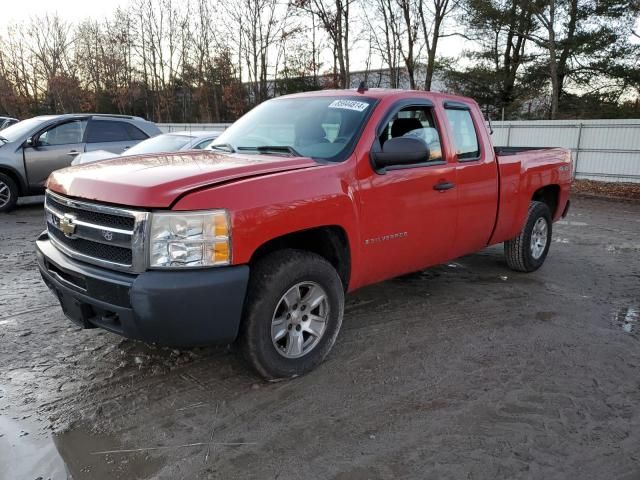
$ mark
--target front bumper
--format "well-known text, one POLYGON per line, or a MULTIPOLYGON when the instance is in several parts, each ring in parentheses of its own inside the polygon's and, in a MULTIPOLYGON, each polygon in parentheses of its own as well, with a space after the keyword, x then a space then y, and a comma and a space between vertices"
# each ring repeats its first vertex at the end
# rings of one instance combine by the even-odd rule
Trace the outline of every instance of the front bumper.
POLYGON ((123 336, 163 345, 183 347, 230 343, 235 340, 239 327, 249 275, 249 267, 245 265, 185 271, 149 271, 136 275, 117 272, 79 262, 63 254, 53 246, 45 231, 36 241, 36 251, 39 268, 44 282, 56 295, 66 316, 77 324, 85 328, 100 327, 123 336))

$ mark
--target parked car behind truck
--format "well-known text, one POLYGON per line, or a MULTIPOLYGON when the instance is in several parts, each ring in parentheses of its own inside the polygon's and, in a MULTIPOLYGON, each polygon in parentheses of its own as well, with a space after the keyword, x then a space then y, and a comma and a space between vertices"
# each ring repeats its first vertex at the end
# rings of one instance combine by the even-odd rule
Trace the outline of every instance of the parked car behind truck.
POLYGON ((212 145, 215 151, 134 157, 59 170, 50 176, 46 199, 47 231, 37 239, 37 259, 44 281, 57 294, 66 316, 84 327, 101 327, 125 336, 167 345, 188 346, 237 341, 249 362, 267 379, 302 375, 318 365, 331 350, 342 324, 345 293, 376 282, 434 265, 503 242, 507 263, 514 270, 531 273, 543 264, 551 243, 552 223, 567 213, 572 172, 570 152, 564 149, 494 149, 477 103, 468 98, 426 92, 364 89, 356 91, 326 91, 285 96, 261 104, 224 132, 212 145))
POLYGON ((146 140, 142 141, 133 147, 117 155, 105 150, 98 150, 82 153, 72 161, 72 165, 77 165, 90 163, 116 157, 117 156, 123 157, 181 151, 194 150, 199 150, 208 147, 221 133, 222 131, 212 130, 210 131, 179 131, 162 134, 146 140))
POLYGON ((19 196, 38 194, 44 192, 44 183, 52 171, 69 166, 74 158, 82 152, 97 150, 107 150, 115 154, 119 154, 143 140, 161 133, 156 125, 138 117, 111 115, 83 114, 81 115, 68 114, 64 115, 40 116, 20 122, 0 131, 0 212, 10 211, 15 205, 19 196))
POLYGON ((18 123, 18 121, 16 118, 0 116, 0 130, 2 130, 16 123, 18 123))

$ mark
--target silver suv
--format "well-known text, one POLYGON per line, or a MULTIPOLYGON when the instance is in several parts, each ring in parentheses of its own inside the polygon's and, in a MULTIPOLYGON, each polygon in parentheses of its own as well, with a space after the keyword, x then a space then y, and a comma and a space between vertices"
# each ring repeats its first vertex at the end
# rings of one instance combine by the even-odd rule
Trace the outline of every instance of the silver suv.
POLYGON ((16 118, 0 116, 0 130, 2 130, 16 123, 20 120, 14 119, 16 118))
POLYGON ((41 116, 22 121, 0 131, 0 212, 10 211, 14 206, 19 196, 38 194, 44 192, 44 184, 52 171, 69 166, 75 157, 82 152, 104 150, 119 154, 141 141, 162 133, 156 125, 141 118, 128 116, 87 114, 67 114, 52 116, 41 116))

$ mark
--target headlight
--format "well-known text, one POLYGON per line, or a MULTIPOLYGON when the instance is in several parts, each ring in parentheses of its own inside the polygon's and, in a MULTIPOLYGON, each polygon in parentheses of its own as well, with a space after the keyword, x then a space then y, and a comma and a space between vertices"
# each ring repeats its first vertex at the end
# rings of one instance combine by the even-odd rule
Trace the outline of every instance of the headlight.
POLYGON ((149 251, 149 268, 172 268, 228 265, 231 261, 230 228, 229 214, 224 210, 214 210, 203 212, 154 212, 151 216, 149 251))

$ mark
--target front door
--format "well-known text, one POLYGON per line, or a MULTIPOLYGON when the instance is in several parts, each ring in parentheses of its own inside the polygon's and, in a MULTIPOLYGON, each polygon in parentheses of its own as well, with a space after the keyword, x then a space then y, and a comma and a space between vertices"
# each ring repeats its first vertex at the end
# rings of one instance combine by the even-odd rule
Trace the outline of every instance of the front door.
POLYGON ((35 189, 42 188, 51 172, 69 166, 75 157, 84 151, 84 133, 87 123, 86 119, 77 119, 55 125, 34 136, 31 145, 25 145, 23 150, 26 170, 30 188, 35 189))
POLYGON ((446 156, 441 147, 442 127, 431 104, 424 101, 417 100, 408 104, 404 102, 391 111, 379 127, 373 148, 381 148, 390 137, 411 136, 423 139, 429 147, 430 155, 421 162, 376 173, 367 162, 359 162, 359 186, 362 221, 362 249, 367 281, 373 282, 424 268, 448 259, 453 246, 457 217, 456 169, 455 165, 446 161, 446 156))

